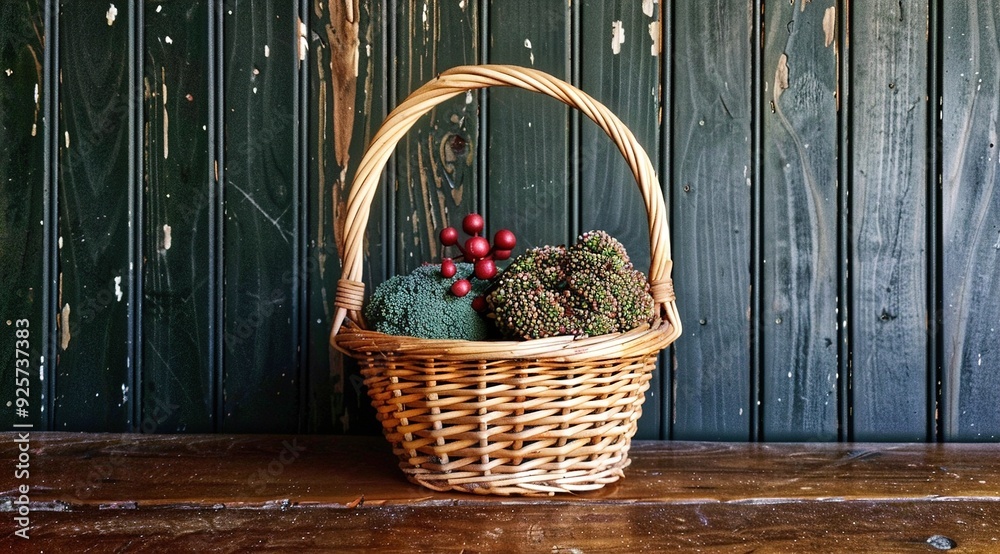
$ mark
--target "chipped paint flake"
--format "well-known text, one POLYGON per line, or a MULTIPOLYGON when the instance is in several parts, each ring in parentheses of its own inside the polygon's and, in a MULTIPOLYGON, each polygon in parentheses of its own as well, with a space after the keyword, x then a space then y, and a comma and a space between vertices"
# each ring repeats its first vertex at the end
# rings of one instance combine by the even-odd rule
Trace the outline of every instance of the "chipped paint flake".
POLYGON ((65 148, 69 149, 70 145, 70 136, 68 131, 64 131, 64 140, 65 148))
POLYGON ((34 93, 33 95, 35 104, 37 105, 39 101, 40 96, 39 95, 39 87, 37 83, 34 86, 34 93))
POLYGON ((269 57, 270 54, 269 45, 264 44, 264 55, 266 58, 269 57))
POLYGON ((776 108, 779 99, 784 90, 789 88, 789 71, 787 61, 787 55, 782 53, 778 60, 774 80, 773 101, 776 108))
POLYGON ((166 44, 173 44, 173 41, 171 37, 169 36, 165 36, 164 40, 166 44))
POLYGON ((625 40, 625 33, 622 21, 620 20, 612 21, 612 38, 611 45, 613 54, 618 55, 621 50, 621 46, 625 40))
POLYGON ((60 335, 61 339, 60 341, 61 349, 65 350, 67 349, 71 339, 70 322, 70 317, 71 309, 68 303, 63 306, 60 315, 60 335))
MULTIPOLYGON (((13 74, 13 70, 11 68, 7 68, 5 71, 6 75, 9 77, 13 74)), ((36 85, 36 91, 37 89, 37 83, 36 85)))
POLYGON ((652 56, 658 56, 661 50, 660 41, 660 21, 654 21, 648 24, 648 28, 649 34, 652 40, 650 51, 652 56))
POLYGON ((529 59, 532 66, 534 62, 534 60, 532 45, 530 39, 526 38, 524 41, 524 47, 529 50, 529 59))
POLYGON ((822 25, 824 36, 824 46, 829 47, 835 41, 836 21, 836 6, 831 6, 825 10, 822 25))
POLYGON ((162 231, 163 235, 162 240, 162 245, 161 252, 166 252, 171 248, 172 244, 172 227, 168 224, 164 224, 162 227, 162 231))
POLYGON ((64 237, 60 236, 58 238, 58 249, 62 249, 63 247, 63 238, 64 237))
POLYGON ((160 13, 162 10, 162 5, 157 5, 156 9, 156 13, 160 13))
POLYGON ((112 26, 116 19, 118 12, 116 6, 112 3, 106 13, 106 17, 108 26, 112 26))
POLYGON ((122 277, 117 275, 114 279, 115 287, 115 293, 117 301, 121 303, 123 296, 123 291, 121 287, 122 277))

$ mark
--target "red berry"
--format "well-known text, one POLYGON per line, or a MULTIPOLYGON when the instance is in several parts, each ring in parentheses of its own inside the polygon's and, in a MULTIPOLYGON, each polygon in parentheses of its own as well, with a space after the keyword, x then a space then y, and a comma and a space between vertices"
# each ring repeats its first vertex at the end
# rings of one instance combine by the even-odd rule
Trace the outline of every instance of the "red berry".
POLYGON ((453 261, 449 258, 445 258, 441 264, 441 275, 446 278, 450 278, 454 276, 457 272, 457 268, 453 261))
POLYGON ((465 253, 467 257, 473 260, 477 260, 486 257, 490 251, 490 246, 489 242, 486 238, 479 236, 475 236, 468 239, 465 244, 465 253))
POLYGON ((512 250, 516 245, 516 237, 513 232, 508 229, 502 229, 497 231, 494 237, 494 247, 498 250, 512 250))
POLYGON ((471 306, 476 312, 483 313, 487 309, 487 305, 486 300, 484 296, 480 295, 473 299, 471 306))
POLYGON ((446 246, 450 246, 454 245, 458 243, 458 231, 453 227, 446 227, 440 231, 439 238, 442 245, 446 246))
POLYGON ((484 227, 484 220, 479 214, 471 213, 464 217, 462 225, 465 232, 470 235, 474 235, 483 231, 484 227))
POLYGON ((494 250, 493 254, 493 258, 500 261, 509 259, 512 253, 511 250, 494 250))
POLYGON ((497 272, 496 266, 492 259, 485 258, 479 260, 475 263, 474 272, 475 276, 480 279, 485 280, 491 279, 496 276, 497 272))
POLYGON ((459 279, 452 284, 450 289, 451 293, 457 297, 463 297, 469 293, 472 287, 470 282, 466 279, 459 279))

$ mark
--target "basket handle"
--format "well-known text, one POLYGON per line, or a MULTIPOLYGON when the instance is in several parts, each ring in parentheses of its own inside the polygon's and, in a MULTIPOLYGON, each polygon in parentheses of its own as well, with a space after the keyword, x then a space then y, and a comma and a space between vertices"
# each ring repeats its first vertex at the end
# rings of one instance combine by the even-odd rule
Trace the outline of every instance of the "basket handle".
POLYGON ((417 120, 435 106, 461 93, 491 86, 509 86, 548 95, 585 114, 606 132, 619 149, 631 169, 645 204, 649 228, 651 261, 648 276, 652 296, 662 315, 679 325, 670 273, 672 265, 664 203, 658 180, 648 156, 627 127, 605 106, 574 86, 538 70, 510 65, 476 65, 455 67, 442 73, 413 92, 390 113, 377 132, 361 160, 349 195, 345 220, 345 250, 342 254, 342 276, 338 282, 335 300, 336 311, 331 337, 337 335, 346 317, 358 324, 364 298, 362 246, 371 206, 382 172, 396 145, 417 120))

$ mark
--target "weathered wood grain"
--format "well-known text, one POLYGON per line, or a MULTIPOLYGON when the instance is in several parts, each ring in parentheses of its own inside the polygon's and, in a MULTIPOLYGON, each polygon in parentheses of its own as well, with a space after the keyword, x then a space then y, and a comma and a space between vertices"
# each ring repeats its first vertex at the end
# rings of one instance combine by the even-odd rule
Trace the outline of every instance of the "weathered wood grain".
MULTIPOLYGON (((376 438, 299 436, 155 435, 91 435, 50 433, 31 435, 31 546, 51 550, 87 545, 108 551, 141 541, 148 551, 197 548, 275 550, 295 547, 332 550, 427 551, 565 551, 638 552, 701 548, 711 551, 932 551, 943 544, 969 551, 990 551, 1000 539, 994 523, 1000 512, 995 483, 1000 479, 1000 457, 996 444, 755 444, 636 442, 625 479, 598 491, 539 500, 432 492, 404 481, 384 440, 376 438)), ((17 449, 14 433, 0 434, 0 455, 10 459, 17 449)), ((15 497, 7 487, 0 498, 0 510, 11 511, 15 497)))
POLYGON ((212 320, 209 297, 216 294, 211 277, 210 243, 217 240, 209 205, 218 197, 219 183, 215 180, 210 145, 209 23, 209 3, 195 2, 182 5, 174 3, 147 10, 143 25, 145 34, 143 159, 146 183, 143 256, 142 353, 142 430, 146 432, 208 432, 214 429, 216 367, 211 356, 212 320))
POLYGON ((45 348, 52 336, 46 329, 45 307, 46 289, 44 270, 48 251, 44 248, 47 225, 55 224, 46 215, 47 172, 44 164, 46 147, 51 135, 50 127, 44 119, 44 106, 49 101, 43 76, 44 42, 47 32, 44 22, 43 6, 36 2, 0 5, 0 96, 0 284, 0 344, 4 345, 0 355, 0 379, 9 395, 10 408, 0 412, 0 427, 8 429, 16 422, 43 428, 48 416, 43 410, 49 400, 45 393, 45 348), (15 413, 17 388, 23 388, 27 396, 26 417, 20 417, 15 413))
POLYGON ((828 1, 768 4, 765 14, 763 72, 765 84, 763 134, 763 205, 758 207, 763 223, 763 286, 761 339, 763 347, 762 438, 769 441, 802 439, 835 440, 838 434, 838 332, 837 301, 838 292, 837 225, 837 56, 823 21, 840 4, 828 1))
MULTIPOLYGON (((395 274, 406 273, 423 263, 441 259, 442 248, 438 241, 438 232, 447 225, 460 226, 463 215, 477 210, 481 199, 476 187, 477 149, 483 147, 479 142, 479 97, 475 93, 458 96, 435 107, 410 130, 397 148, 395 160, 395 182, 391 182, 394 206, 393 265, 389 266, 395 274)), ((392 53, 396 73, 394 94, 398 101, 445 69, 464 64, 481 63, 479 11, 475 2, 403 2, 395 8, 396 51, 392 53)))
POLYGON ((750 21, 753 16, 751 2, 689 3, 676 6, 673 75, 672 223, 676 289, 685 332, 676 344, 674 437, 745 441, 751 437, 751 417, 755 408, 751 399, 750 324, 750 258, 752 231, 752 200, 751 105, 753 98, 751 49, 756 45, 750 21))
MULTIPOLYGON (((310 76, 309 123, 309 169, 308 226, 309 248, 305 268, 309 283, 308 350, 308 400, 307 429, 313 432, 378 432, 355 362, 330 349, 329 336, 332 319, 334 285, 340 274, 339 255, 344 235, 343 217, 355 168, 363 155, 370 138, 386 115, 388 108, 389 15, 383 3, 354 3, 359 10, 353 22, 345 4, 315 0, 309 13, 310 37, 307 65, 310 76), (350 133, 345 145, 339 146, 341 133, 350 133), (343 38, 355 33, 357 43, 343 38), (341 122, 352 118, 351 127, 341 122), (356 55, 358 60, 356 76, 354 62, 356 55), (353 86, 353 96, 346 90, 353 86)), ((369 290, 385 279, 387 262, 392 256, 386 233, 386 198, 393 196, 388 186, 383 186, 373 202, 366 240, 366 263, 364 277, 369 290)))
POLYGON ((57 54, 59 82, 59 158, 57 163, 59 199, 59 288, 57 307, 59 311, 57 373, 55 380, 54 421, 55 429, 122 431, 131 427, 134 384, 131 373, 136 361, 129 341, 135 313, 130 306, 132 275, 139 268, 133 255, 132 222, 135 198, 141 190, 134 177, 132 104, 130 74, 137 53, 132 50, 131 6, 122 4, 113 15, 106 7, 72 2, 59 4, 59 50, 57 54))
MULTIPOLYGON (((486 193, 490 231, 505 227, 515 231, 518 241, 516 254, 532 247, 548 244, 568 244, 573 238, 570 234, 571 200, 577 193, 577 184, 571 178, 569 167, 570 160, 569 109, 560 103, 540 95, 516 89, 495 88, 488 91, 486 144, 480 146, 487 149, 486 193)), ((569 4, 556 2, 545 3, 489 1, 488 62, 534 67, 565 80, 570 80, 571 34, 571 10, 569 4)))
MULTIPOLYGON (((581 4, 579 16, 579 84, 582 89, 603 103, 623 121, 637 138, 656 168, 659 164, 662 106, 664 90, 661 86, 661 12, 658 6, 637 2, 623 3, 588 1, 581 4)), ((636 268, 648 273, 649 263, 649 230, 644 206, 632 175, 620 154, 601 130, 575 114, 580 141, 573 156, 579 162, 579 181, 573 194, 578 199, 577 232, 604 229, 624 244, 636 268)), ((670 410, 668 366, 663 365, 661 356, 661 367, 653 374, 637 432, 639 438, 665 438, 668 432, 666 417, 670 410)))
POLYGON ((943 301, 943 411, 945 437, 950 440, 997 440, 1000 436, 1000 412, 997 408, 996 392, 1000 386, 1000 262, 1000 193, 998 121, 1000 117, 1000 35, 1000 6, 987 1, 973 1, 961 4, 943 3, 943 145, 942 149, 943 301))
POLYGON ((928 278, 932 275, 925 252, 930 231, 927 225, 927 140, 926 125, 928 105, 928 2, 907 3, 905 7, 892 0, 852 4, 851 55, 856 62, 851 65, 850 139, 853 169, 850 179, 851 262, 851 347, 852 437, 857 440, 927 440, 933 427, 932 392, 928 387, 928 354, 929 336, 927 300, 928 278))
POLYGON ((224 184, 225 213, 222 233, 224 264, 224 309, 223 418, 221 430, 255 432, 297 429, 299 421, 301 367, 300 354, 299 290, 302 285, 299 213, 303 202, 298 190, 299 116, 299 15, 292 3, 275 4, 258 0, 235 0, 224 4, 224 112, 225 136, 224 184))

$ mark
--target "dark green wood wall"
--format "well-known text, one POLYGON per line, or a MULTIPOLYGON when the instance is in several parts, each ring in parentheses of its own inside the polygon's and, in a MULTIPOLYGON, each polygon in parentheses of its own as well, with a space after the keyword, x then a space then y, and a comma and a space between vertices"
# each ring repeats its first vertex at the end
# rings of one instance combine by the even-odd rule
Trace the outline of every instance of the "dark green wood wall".
MULTIPOLYGON (((672 224, 676 289, 686 333, 661 359, 641 420, 641 438, 752 440, 997 440, 1000 435, 1000 135, 1000 6, 987 0, 533 1, 183 0, 11 0, 0 6, 0 428, 30 422, 36 429, 165 432, 377 432, 356 369, 327 346, 345 203, 355 165, 388 109, 441 70, 461 64, 504 63, 533 66, 575 83, 610 107, 629 125, 658 166, 672 224), (31 387, 25 415, 16 412, 14 384, 26 376, 31 387)), ((559 103, 518 90, 489 90, 458 97, 435 108, 405 137, 387 171, 368 232, 366 277, 373 283, 438 256, 435 231, 476 209, 493 225, 514 228, 524 246, 566 242, 585 229, 604 228, 624 241, 641 267, 649 256, 639 198, 623 161, 599 130, 559 103)))

